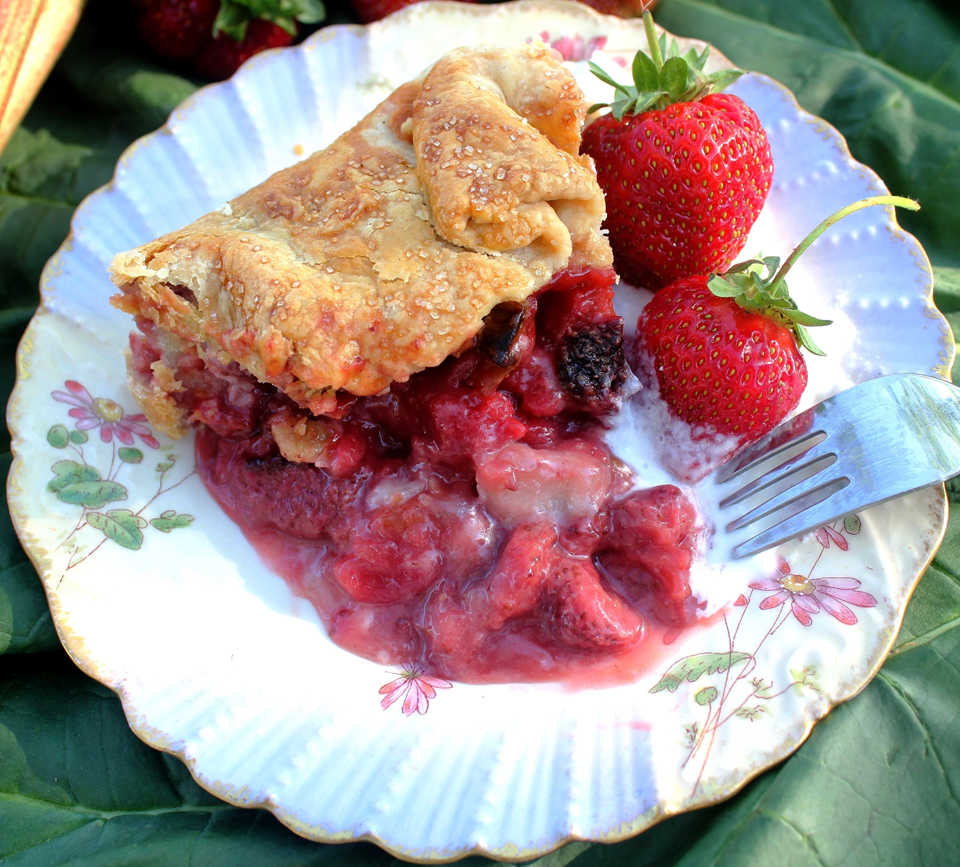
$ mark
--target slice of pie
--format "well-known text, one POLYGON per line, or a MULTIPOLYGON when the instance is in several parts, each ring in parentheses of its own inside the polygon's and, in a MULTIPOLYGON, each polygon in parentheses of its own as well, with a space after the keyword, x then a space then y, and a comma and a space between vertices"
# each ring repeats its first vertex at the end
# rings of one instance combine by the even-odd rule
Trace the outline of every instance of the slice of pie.
POLYGON ((113 260, 114 304, 137 317, 130 359, 130 386, 154 425, 174 437, 196 426, 198 467, 210 491, 280 573, 315 604, 335 641, 368 657, 391 662, 417 660, 440 674, 471 680, 556 677, 577 660, 624 650, 642 640, 647 613, 676 624, 692 614, 687 574, 696 539, 695 512, 676 488, 634 491, 632 476, 603 443, 603 419, 617 408, 625 381, 622 322, 613 309, 614 274, 610 249, 600 229, 605 207, 590 159, 578 154, 585 106, 576 81, 545 45, 510 49, 460 49, 442 58, 421 78, 403 86, 336 142, 199 220, 113 260))

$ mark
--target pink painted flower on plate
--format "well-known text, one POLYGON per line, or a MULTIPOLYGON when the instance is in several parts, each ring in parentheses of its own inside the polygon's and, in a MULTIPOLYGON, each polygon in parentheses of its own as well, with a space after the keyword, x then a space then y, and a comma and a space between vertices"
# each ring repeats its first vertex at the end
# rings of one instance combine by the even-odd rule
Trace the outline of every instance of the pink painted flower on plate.
POLYGON ((596 50, 602 49, 607 41, 607 36, 596 36, 586 41, 580 33, 573 36, 563 36, 551 40, 549 32, 544 31, 539 34, 541 40, 559 53, 565 61, 579 61, 588 60, 596 50))
POLYGON ((381 708, 386 709, 402 698, 402 712, 406 717, 416 713, 421 715, 427 712, 430 700, 435 697, 437 689, 452 688, 452 683, 443 679, 426 675, 419 665, 413 664, 399 672, 398 678, 382 686, 378 692, 385 697, 381 701, 381 708))
POLYGON ((845 551, 849 549, 849 543, 843 535, 828 525, 823 525, 816 531, 815 536, 820 545, 825 549, 829 548, 833 543, 841 550, 845 551))
POLYGON ((93 397, 83 385, 73 380, 66 380, 65 385, 66 391, 55 390, 51 394, 55 400, 71 405, 68 415, 75 420, 75 429, 83 431, 100 428, 100 439, 108 444, 114 436, 125 445, 133 445, 135 436, 151 448, 159 448, 159 444, 143 414, 127 415, 122 407, 110 398, 93 397))
POLYGON ((812 624, 812 616, 823 610, 845 625, 857 624, 857 617, 849 606, 874 607, 877 603, 874 596, 858 589, 862 582, 851 577, 827 577, 814 579, 791 572, 788 563, 782 560, 779 566, 780 577, 751 582, 749 586, 753 589, 771 593, 758 605, 762 609, 769 609, 790 603, 792 614, 801 625, 808 627, 812 624))

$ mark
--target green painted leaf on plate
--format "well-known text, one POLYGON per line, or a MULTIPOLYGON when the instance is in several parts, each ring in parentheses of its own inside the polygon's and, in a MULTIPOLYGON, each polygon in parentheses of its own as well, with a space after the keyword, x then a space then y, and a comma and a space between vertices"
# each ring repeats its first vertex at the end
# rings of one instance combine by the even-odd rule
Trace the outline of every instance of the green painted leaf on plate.
POLYGON ((150 524, 155 528, 161 532, 168 533, 175 529, 187 527, 194 521, 194 515, 183 513, 178 513, 173 510, 168 510, 161 514, 161 515, 150 520, 150 524))
POLYGON ((55 463, 52 467, 55 477, 48 482, 47 489, 58 494, 65 488, 71 485, 87 482, 97 481, 101 478, 99 472, 92 467, 72 460, 62 460, 55 463))
POLYGON ((675 692, 683 682, 693 682, 705 675, 710 675, 725 672, 729 668, 745 660, 752 658, 750 653, 736 651, 732 652, 708 652, 692 655, 679 660, 670 667, 650 690, 651 694, 664 690, 675 692))
POLYGON ((702 688, 695 693, 694 698, 695 702, 702 706, 706 706, 716 699, 719 693, 715 686, 708 686, 702 688))
POLYGON ((57 496, 61 501, 91 509, 97 509, 109 502, 125 499, 127 495, 127 490, 122 484, 108 480, 92 480, 88 481, 76 481, 65 485, 57 491, 57 496))
POLYGON ((146 521, 128 509, 114 509, 105 513, 95 512, 87 512, 86 521, 92 526, 102 531, 105 536, 123 547, 133 550, 137 550, 142 546, 143 540, 142 527, 146 526, 146 521))
POLYGON ((47 433, 47 441, 52 447, 60 449, 65 448, 70 440, 70 436, 69 432, 65 426, 61 424, 56 424, 49 429, 47 433))

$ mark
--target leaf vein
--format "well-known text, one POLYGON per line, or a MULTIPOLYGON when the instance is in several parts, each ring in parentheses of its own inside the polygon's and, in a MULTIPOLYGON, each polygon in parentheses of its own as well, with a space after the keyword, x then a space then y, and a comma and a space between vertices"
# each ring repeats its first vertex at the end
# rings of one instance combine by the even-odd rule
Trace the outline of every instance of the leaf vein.
POLYGON ((952 801, 960 807, 960 802, 954 789, 946 766, 916 706, 906 693, 890 675, 881 670, 877 675, 877 679, 885 683, 896 696, 900 699, 910 712, 916 724, 921 731, 925 747, 934 758, 939 768, 949 795, 952 801))
POLYGON ((960 625, 960 616, 957 616, 933 628, 898 646, 890 652, 888 658, 892 658, 902 653, 927 644, 938 637, 950 631, 960 625))
POLYGON ((841 14, 836 4, 835 0, 826 0, 826 4, 834 15, 837 21, 841 26, 845 34, 850 40, 852 44, 859 51, 866 55, 867 53, 851 29, 847 20, 841 14))
POLYGON ((763 809, 756 809, 757 814, 773 821, 778 822, 791 831, 799 838, 806 848, 813 856, 816 860, 818 864, 825 865, 826 862, 816 846, 810 834, 804 831, 795 825, 783 816, 763 809))

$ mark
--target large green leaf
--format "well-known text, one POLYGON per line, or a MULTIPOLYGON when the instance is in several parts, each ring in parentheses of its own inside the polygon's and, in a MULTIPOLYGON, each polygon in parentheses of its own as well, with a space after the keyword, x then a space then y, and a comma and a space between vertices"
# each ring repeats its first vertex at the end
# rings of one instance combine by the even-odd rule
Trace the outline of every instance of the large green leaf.
MULTIPOLYGON (((952 864, 960 819, 960 518, 954 518, 939 554, 918 587, 891 658, 862 695, 832 712, 797 753, 729 802, 663 822, 634 840, 611 846, 572 843, 540 860, 543 866, 621 864, 952 864)), ((385 864, 394 860, 366 843, 333 848, 305 843, 263 812, 230 808, 200 791, 179 761, 146 748, 128 731, 116 697, 75 670, 58 647, 39 582, 3 515, 0 530, 0 860, 10 864, 347 863, 385 864)), ((924 210, 900 218, 924 242, 935 268, 938 303, 954 325, 960 325, 960 221, 955 204, 960 196, 960 26, 951 4, 918 0, 811 0, 805 3, 773 3, 768 0, 660 0, 657 20, 675 33, 707 39, 742 67, 766 72, 792 88, 805 108, 828 119, 846 135, 854 156, 877 170, 892 190, 920 198, 924 210)), ((108 179, 122 147, 157 124, 194 85, 154 67, 136 54, 114 18, 116 5, 92 2, 74 41, 0 162, 0 395, 10 392, 13 348, 35 302, 40 268, 66 234, 69 215, 82 196, 108 179)), ((336 19, 344 20, 346 5, 329 4, 336 19)), ((952 503, 960 500, 959 483, 950 489, 952 503)))
MULTIPOLYGON (((59 645, 39 578, 17 540, 4 501, 0 518, 0 654, 58 649, 59 645)), ((0 475, 6 477, 10 463, 10 454, 0 455, 0 475)), ((0 747, 0 761, 4 752, 0 747)))

